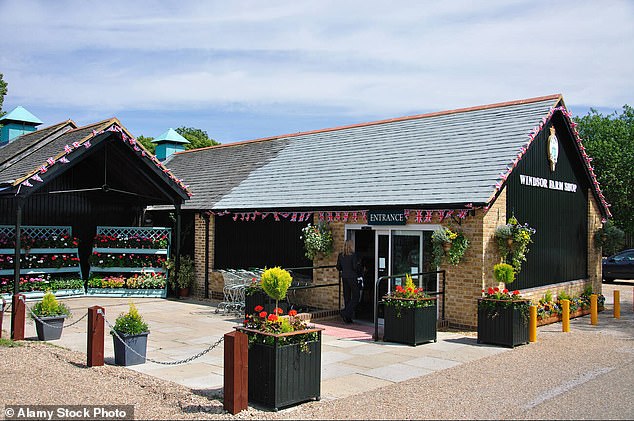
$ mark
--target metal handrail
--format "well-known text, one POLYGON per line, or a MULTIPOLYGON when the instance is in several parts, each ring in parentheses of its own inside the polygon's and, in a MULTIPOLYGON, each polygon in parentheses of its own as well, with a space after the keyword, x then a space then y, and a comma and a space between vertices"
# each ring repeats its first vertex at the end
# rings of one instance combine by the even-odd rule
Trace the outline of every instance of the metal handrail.
MULTIPOLYGON (((340 272, 339 274, 339 278, 337 283, 333 283, 316 285, 311 285, 291 287, 288 289, 291 290, 310 289, 324 287, 339 286, 338 301, 338 309, 341 309, 341 300, 342 280, 340 272)), ((336 265, 324 265, 320 266, 310 266, 300 267, 284 268, 288 271, 295 270, 304 270, 309 269, 313 270, 315 269, 336 268, 336 265)))
MULTIPOLYGON (((378 299, 378 289, 379 285, 382 281, 394 278, 403 278, 406 274, 398 274, 389 276, 387 275, 378 278, 375 283, 374 294, 374 328, 375 328, 373 337, 374 341, 378 341, 378 306, 380 303, 378 299)), ((442 291, 427 292, 430 295, 442 295, 442 320, 445 320, 445 293, 446 273, 444 269, 440 271, 434 271, 411 274, 409 276, 416 277, 433 274, 442 274, 442 291)))

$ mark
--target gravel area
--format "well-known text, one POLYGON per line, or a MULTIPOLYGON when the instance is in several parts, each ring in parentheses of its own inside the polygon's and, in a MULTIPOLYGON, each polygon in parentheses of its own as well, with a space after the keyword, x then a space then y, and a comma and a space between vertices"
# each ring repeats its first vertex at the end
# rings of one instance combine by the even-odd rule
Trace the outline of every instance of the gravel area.
POLYGON ((71 351, 49 344, 27 341, 14 348, 0 347, 0 395, 4 404, 34 404, 87 405, 130 404, 135 406, 135 418, 141 419, 471 419, 633 419, 634 413, 631 386, 634 382, 634 316, 628 304, 619 321, 608 320, 609 309, 600 316, 600 328, 589 326, 589 316, 571 321, 572 333, 561 333, 561 323, 539 328, 538 342, 421 377, 368 392, 332 401, 311 402, 277 412, 261 411, 253 407, 234 416, 223 412, 219 391, 211 391, 210 395, 121 367, 111 366, 86 368, 85 354, 71 351), (611 386, 609 400, 602 390, 606 383, 611 386), (574 394, 567 394, 567 388, 576 390, 574 394))

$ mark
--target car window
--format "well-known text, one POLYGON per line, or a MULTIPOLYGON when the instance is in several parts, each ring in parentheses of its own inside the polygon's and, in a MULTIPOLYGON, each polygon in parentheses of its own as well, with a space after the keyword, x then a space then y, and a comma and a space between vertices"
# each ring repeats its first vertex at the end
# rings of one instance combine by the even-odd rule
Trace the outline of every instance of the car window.
POLYGON ((629 251, 615 256, 614 259, 616 261, 624 261, 628 262, 630 261, 634 261, 634 251, 629 251))

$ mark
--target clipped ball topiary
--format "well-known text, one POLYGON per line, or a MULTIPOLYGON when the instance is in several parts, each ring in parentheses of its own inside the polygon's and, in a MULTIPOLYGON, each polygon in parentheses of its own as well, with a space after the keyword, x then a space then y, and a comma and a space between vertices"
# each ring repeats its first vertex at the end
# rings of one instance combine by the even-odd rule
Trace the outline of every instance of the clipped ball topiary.
POLYGON ((497 282, 501 282, 507 284, 512 283, 515 279, 515 272, 513 266, 506 263, 499 263, 494 266, 493 271, 494 277, 497 282))
POLYGON ((262 288, 266 294, 276 301, 276 309, 278 306, 278 301, 285 298, 288 289, 292 282, 292 278, 289 272, 279 267, 274 267, 263 271, 261 284, 262 288))

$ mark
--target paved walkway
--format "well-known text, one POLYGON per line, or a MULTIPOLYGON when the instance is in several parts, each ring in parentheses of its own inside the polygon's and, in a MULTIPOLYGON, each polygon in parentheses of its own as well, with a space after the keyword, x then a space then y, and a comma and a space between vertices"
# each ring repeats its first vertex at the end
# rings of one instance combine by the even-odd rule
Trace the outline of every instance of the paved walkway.
MULTIPOLYGON (((315 325, 324 328, 322 339, 322 400, 335 399, 363 392, 430 373, 508 350, 500 347, 477 344, 475 336, 446 332, 438 332, 438 342, 425 344, 414 347, 392 343, 374 342, 371 337, 374 327, 371 323, 344 324, 337 319, 315 321, 315 325)), ((169 362, 185 359, 206 349, 241 322, 242 318, 229 314, 215 313, 215 303, 205 303, 192 300, 169 300, 153 298, 134 298, 134 302, 150 327, 147 356, 153 360, 169 362)), ((180 384, 195 389, 216 390, 220 393, 223 386, 223 344, 190 363, 175 365, 163 365, 150 362, 128 368, 180 384)), ((129 299, 82 297, 63 299, 74 314, 67 324, 84 315, 91 305, 100 305, 106 309, 106 319, 113 325, 118 314, 127 310, 129 299)), ((61 339, 51 343, 77 351, 86 352, 86 323, 85 319, 73 326, 65 328, 61 339)), ((113 343, 107 331, 105 337, 105 359, 107 364, 114 364, 113 343)), ((25 338, 36 338, 35 328, 32 321, 27 320, 25 338)), ((4 325, 5 331, 10 329, 10 315, 5 315, 4 325)), ((35 302, 28 302, 29 307, 35 302)))
MULTIPOLYGON (((357 323, 351 326, 342 324, 338 319, 316 320, 316 326, 324 328, 322 343, 322 375, 321 390, 322 400, 336 399, 364 392, 431 373, 491 355, 509 351, 511 349, 477 343, 475 334, 471 335, 447 332, 438 332, 438 342, 425 344, 415 347, 372 340, 373 325, 369 323, 357 323)), ((242 318, 229 314, 215 314, 216 304, 191 300, 169 300, 154 298, 134 298, 134 302, 149 325, 151 331, 148 342, 148 357, 154 360, 167 362, 185 359, 206 349, 241 322, 242 318)), ((217 391, 220 395, 223 385, 223 344, 199 358, 186 364, 163 365, 150 362, 128 368, 180 384, 196 390, 217 391)), ((130 299, 82 297, 63 299, 75 315, 67 324, 83 316, 91 305, 105 306, 107 320, 113 325, 118 314, 127 310, 130 299)), ((52 343, 77 351, 86 353, 86 319, 65 329, 61 339, 52 343)), ((106 325, 105 344, 106 364, 114 364, 113 344, 106 325)), ((632 286, 622 287, 621 300, 623 306, 632 305, 632 286)), ((29 319, 26 325, 26 338, 36 338, 35 327, 29 319)), ((3 326, 6 333, 10 328, 10 316, 6 314, 3 326)), ((612 302, 611 286, 605 293, 608 305, 612 302)), ((557 324, 539 329, 556 329, 557 324)), ((27 302, 31 307, 35 302, 27 302)))

